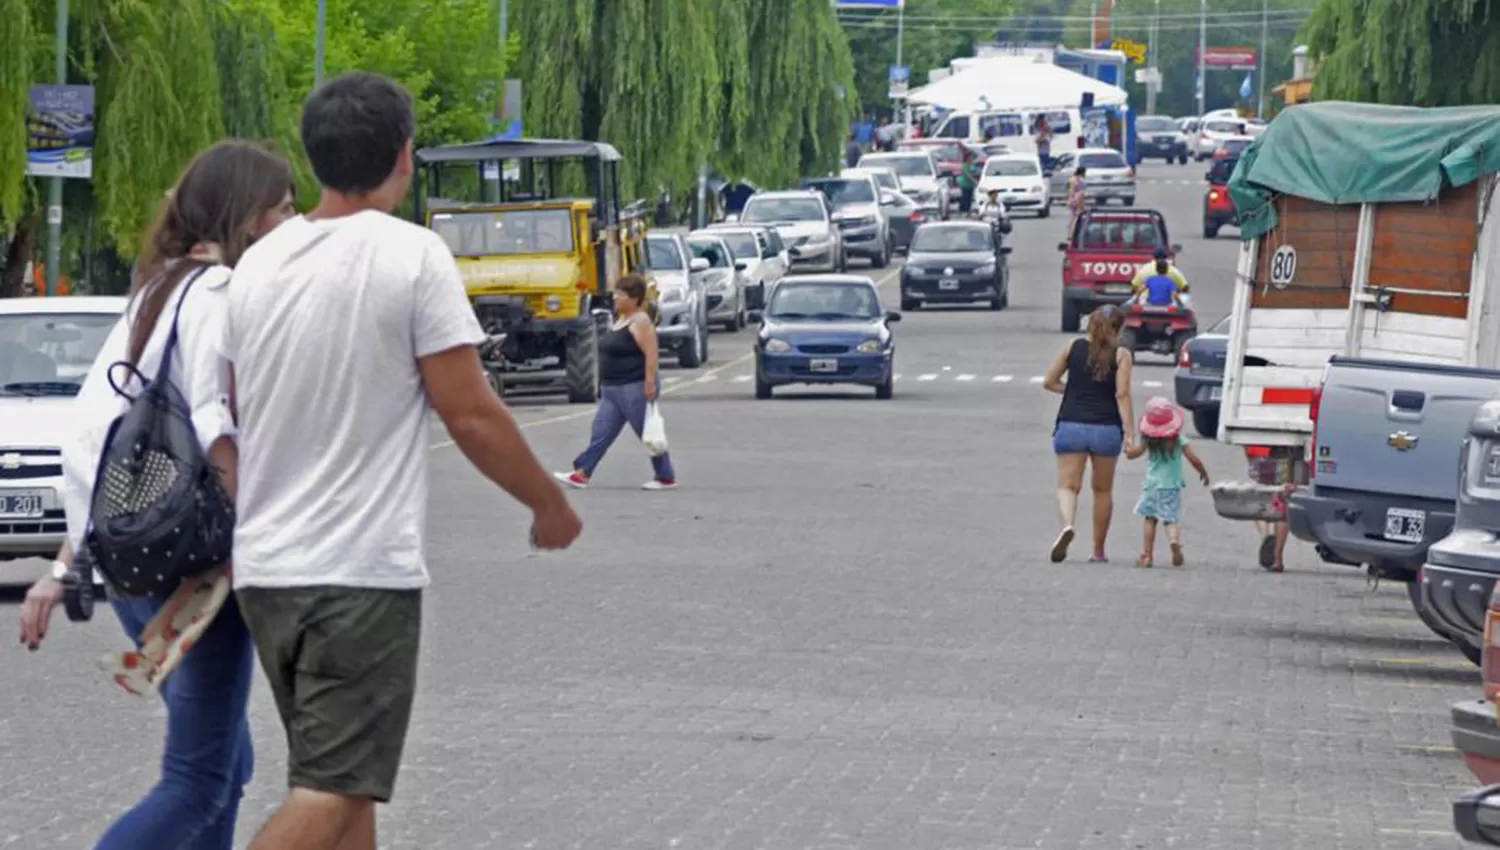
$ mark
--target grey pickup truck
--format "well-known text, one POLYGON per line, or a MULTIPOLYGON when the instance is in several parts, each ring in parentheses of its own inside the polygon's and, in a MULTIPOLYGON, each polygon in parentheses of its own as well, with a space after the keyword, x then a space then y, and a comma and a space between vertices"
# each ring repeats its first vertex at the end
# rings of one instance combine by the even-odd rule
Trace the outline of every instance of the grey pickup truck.
POLYGON ((1396 361, 1333 357, 1310 407, 1314 430, 1309 452, 1311 483, 1290 497, 1287 518, 1292 535, 1313 543, 1325 562, 1367 567, 1372 575, 1406 582, 1416 611, 1434 632, 1457 643, 1456 637, 1428 613, 1415 583, 1431 545, 1447 536, 1453 528, 1461 447, 1468 432, 1470 419, 1483 402, 1500 396, 1500 371, 1396 361))

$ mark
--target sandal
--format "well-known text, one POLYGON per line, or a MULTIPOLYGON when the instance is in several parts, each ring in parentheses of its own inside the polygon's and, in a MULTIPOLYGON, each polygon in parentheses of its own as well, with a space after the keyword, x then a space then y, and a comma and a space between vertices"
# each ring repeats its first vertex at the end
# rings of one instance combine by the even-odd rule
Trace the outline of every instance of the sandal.
POLYGON ((1285 568, 1284 564, 1276 564, 1272 566, 1267 568, 1269 572, 1276 573, 1283 573, 1285 568))
POLYGON ((1263 536, 1262 540, 1259 547, 1258 558, 1260 566, 1266 569, 1273 569, 1275 558, 1275 538, 1274 534, 1268 534, 1263 536))
POLYGON ((1137 560, 1136 565, 1139 568, 1152 568, 1153 566, 1152 560, 1146 555, 1142 554, 1137 560))
POLYGON ((1108 563, 1108 557, 1102 552, 1096 552, 1087 559, 1089 563, 1108 563))
POLYGON ((1075 532, 1071 525, 1062 529, 1052 545, 1050 552, 1050 559, 1052 563, 1061 563, 1066 557, 1068 547, 1074 538, 1075 532))
POLYGON ((1175 568, 1181 568, 1184 564, 1184 559, 1182 545, 1179 543, 1170 543, 1171 559, 1171 565, 1175 568))

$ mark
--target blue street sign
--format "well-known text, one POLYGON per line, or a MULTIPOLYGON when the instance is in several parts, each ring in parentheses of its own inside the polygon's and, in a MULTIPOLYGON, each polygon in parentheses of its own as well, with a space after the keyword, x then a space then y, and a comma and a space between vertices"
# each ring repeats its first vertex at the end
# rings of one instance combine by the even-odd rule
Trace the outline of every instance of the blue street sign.
POLYGON ((1252 94, 1252 74, 1247 73, 1239 89, 1239 95, 1242 100, 1248 101, 1252 94))

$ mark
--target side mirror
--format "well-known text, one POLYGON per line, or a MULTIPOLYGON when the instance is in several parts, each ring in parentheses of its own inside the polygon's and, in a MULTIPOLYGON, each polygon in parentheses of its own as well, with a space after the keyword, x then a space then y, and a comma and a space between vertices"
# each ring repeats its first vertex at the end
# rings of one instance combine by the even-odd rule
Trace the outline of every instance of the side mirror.
POLYGON ((882 206, 891 206, 897 204, 898 201, 894 193, 888 190, 883 190, 880 195, 880 202, 882 206))
POLYGON ((902 313, 895 311, 888 311, 886 315, 886 321, 889 323, 899 322, 902 318, 902 313))
POLYGON ((788 248, 787 251, 789 258, 794 259, 799 258, 801 255, 800 249, 794 247, 792 248, 788 248))
POLYGON ((760 324, 763 318, 762 309, 747 309, 747 321, 753 324, 760 324))
POLYGON ((700 272, 705 271, 712 267, 709 259, 698 257, 692 259, 690 263, 690 271, 695 272, 700 272))
POLYGON ((748 263, 742 260, 734 262, 734 268, 738 271, 745 271, 748 267, 748 263))
POLYGON ((1005 256, 1012 254, 1013 250, 1012 246, 1001 246, 998 250, 998 254, 1005 256))
POLYGON ((1066 252, 1068 248, 1068 244, 1065 240, 1064 242, 1058 242, 1057 249, 1061 252, 1066 252))
POLYGON ((1469 842, 1491 846, 1500 846, 1500 785, 1492 785, 1460 796, 1453 804, 1454 826, 1459 835, 1469 842))

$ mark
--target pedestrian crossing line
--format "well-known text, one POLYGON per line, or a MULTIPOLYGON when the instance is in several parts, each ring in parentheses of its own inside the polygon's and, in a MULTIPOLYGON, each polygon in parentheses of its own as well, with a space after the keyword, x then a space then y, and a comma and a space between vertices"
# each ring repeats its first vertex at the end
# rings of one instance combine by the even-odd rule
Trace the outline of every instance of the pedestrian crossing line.
MULTIPOLYGON (((992 385, 1010 385, 1017 381, 1017 376, 1010 374, 985 375, 981 373, 931 372, 916 375, 909 378, 901 373, 892 374, 892 382, 899 382, 913 380, 924 383, 954 383, 965 384, 988 383, 992 385)), ((721 380, 738 384, 745 384, 754 380, 753 372, 735 375, 705 375, 701 377, 688 377, 674 376, 662 379, 664 383, 683 383, 683 387, 712 383, 721 380)), ((1136 386, 1148 390, 1158 390, 1166 386, 1166 382, 1159 380, 1136 380, 1136 386)), ((1045 376, 1038 375, 1027 378, 1027 383, 1033 386, 1044 384, 1045 376)))
POLYGON ((733 380, 737 383, 742 383, 749 382, 753 376, 746 374, 748 375, 744 375, 736 376, 733 380))
POLYGON ((956 380, 960 382, 967 382, 975 380, 976 376, 972 374, 961 374, 957 376, 956 380))
POLYGON ((1142 386, 1149 388, 1159 388, 1163 386, 1163 383, 1159 381, 1152 381, 1148 380, 1146 381, 1142 381, 1142 386))
POLYGON ((662 379, 663 383, 669 385, 677 383, 683 380, 682 376, 669 376, 662 379))
POLYGON ((1029 383, 1035 384, 1039 384, 1044 382, 1044 376, 1034 376, 1029 379, 1029 383))
POLYGON ((918 380, 926 382, 929 381, 935 381, 939 375, 932 373, 927 374, 919 375, 918 380))
POLYGON ((717 380, 718 375, 712 374, 707 374, 697 379, 697 382, 702 383, 711 382, 717 380))
POLYGON ((1008 383, 1013 380, 1013 376, 1009 375, 997 375, 991 380, 995 383, 1008 383))

